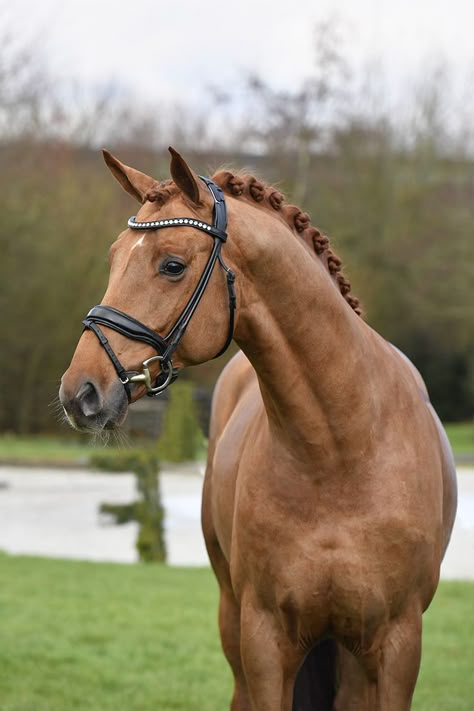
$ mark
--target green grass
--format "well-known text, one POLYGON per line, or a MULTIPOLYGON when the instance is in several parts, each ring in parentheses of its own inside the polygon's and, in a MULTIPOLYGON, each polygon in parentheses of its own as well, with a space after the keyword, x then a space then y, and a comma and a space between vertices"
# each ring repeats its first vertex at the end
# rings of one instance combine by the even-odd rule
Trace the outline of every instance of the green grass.
MULTIPOLYGON (((230 707, 231 675, 220 649, 216 622, 217 588, 211 572, 206 569, 175 569, 159 566, 102 564, 0 555, 0 670, 0 711, 152 711, 224 711, 230 707)), ((473 708, 474 680, 472 669, 474 646, 472 607, 474 595, 474 585, 467 583, 443 583, 431 608, 425 617, 423 664, 414 707, 415 711, 467 711, 473 708)))
POLYGON ((85 436, 82 441, 78 438, 45 436, 29 436, 1 435, 0 440, 0 461, 5 462, 45 463, 86 464, 92 450, 95 451, 103 445, 95 445, 85 436))
POLYGON ((471 711, 474 707, 474 676, 473 672, 474 660, 474 583, 460 582, 442 582, 439 587, 434 601, 424 616, 423 649, 421 670, 413 704, 414 711, 471 711))
MULTIPOLYGON (((94 443, 86 436, 55 437, 46 435, 30 436, 5 435, 0 435, 0 462, 7 463, 73 465, 87 465, 89 458, 93 452, 114 450, 116 445, 111 444, 106 448, 100 443, 94 443)), ((458 423, 445 425, 454 453, 463 461, 474 461, 474 422, 469 423, 458 423)), ((199 449, 198 459, 205 459, 207 451, 207 441, 203 440, 202 445, 199 449)), ((144 443, 132 442, 131 446, 138 446, 144 443)))
POLYGON ((0 435, 0 462, 16 464, 63 465, 74 465, 87 466, 92 455, 99 453, 105 457, 112 456, 117 452, 129 452, 133 447, 150 446, 150 442, 140 441, 134 441, 127 445, 118 445, 112 441, 107 446, 100 442, 92 442, 89 436, 64 437, 64 438, 45 435, 30 436, 0 435))
POLYGON ((470 421, 472 422, 448 424, 444 426, 450 440, 451 445, 456 456, 470 455, 474 461, 474 421, 470 421))
MULTIPOLYGON (((17 436, 3 433, 0 437, 0 463, 9 464, 61 465, 68 466, 73 465, 84 466, 88 464, 91 456, 98 451, 101 455, 108 456, 118 451, 127 452, 131 448, 143 446, 150 447, 152 443, 148 440, 140 441, 136 440, 130 441, 130 445, 118 445, 112 441, 106 446, 99 442, 94 442, 86 435, 80 436, 57 437, 46 435, 17 436)), ((207 440, 203 440, 198 451, 197 460, 205 459, 207 452, 207 440)))
POLYGON ((162 566, 100 564, 22 557, 4 556, 0 557, 0 631, 0 711, 71 711, 77 709, 92 711, 215 711, 225 709, 231 692, 231 677, 220 649, 216 621, 217 587, 208 569, 173 569, 162 566))

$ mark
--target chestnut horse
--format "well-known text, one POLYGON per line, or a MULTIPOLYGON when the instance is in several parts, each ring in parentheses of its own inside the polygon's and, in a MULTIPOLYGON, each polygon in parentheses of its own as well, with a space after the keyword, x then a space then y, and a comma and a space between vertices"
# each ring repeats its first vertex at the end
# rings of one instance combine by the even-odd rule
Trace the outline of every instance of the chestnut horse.
POLYGON ((203 490, 202 524, 210 559, 220 586, 219 622, 223 648, 236 680, 231 711, 282 711, 316 709, 399 711, 409 710, 420 664, 422 615, 434 596, 457 505, 455 471, 447 438, 429 401, 423 381, 409 360, 365 323, 326 237, 310 225, 308 216, 254 178, 221 171, 210 180, 200 178, 172 148, 171 181, 160 183, 105 153, 106 162, 119 183, 143 206, 110 249, 110 279, 102 304, 91 311, 70 366, 62 380, 60 398, 71 423, 82 431, 117 428, 126 416, 128 401, 162 390, 182 368, 207 361, 220 352, 232 336, 241 349, 221 375, 214 395, 207 470, 203 490))

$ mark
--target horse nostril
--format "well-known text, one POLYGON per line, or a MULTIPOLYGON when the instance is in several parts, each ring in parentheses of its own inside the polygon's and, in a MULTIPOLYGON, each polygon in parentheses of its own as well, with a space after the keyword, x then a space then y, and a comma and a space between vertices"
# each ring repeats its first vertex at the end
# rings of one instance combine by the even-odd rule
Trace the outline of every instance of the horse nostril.
POLYGON ((96 388, 92 383, 88 381, 83 384, 78 391, 75 398, 82 412, 86 417, 96 415, 100 412, 102 405, 101 398, 96 388))

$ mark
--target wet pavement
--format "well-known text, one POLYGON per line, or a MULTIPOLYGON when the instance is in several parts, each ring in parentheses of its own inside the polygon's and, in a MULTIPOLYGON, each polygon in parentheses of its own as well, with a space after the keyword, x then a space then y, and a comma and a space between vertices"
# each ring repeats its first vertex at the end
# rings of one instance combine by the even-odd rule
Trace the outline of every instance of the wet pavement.
MULTIPOLYGON (((135 548, 136 523, 119 526, 110 523, 109 519, 99 515, 98 511, 100 503, 128 503, 136 497, 133 475, 97 473, 86 470, 70 470, 0 466, 0 549, 11 553, 132 563, 137 559, 135 548)), ((200 527, 200 508, 202 484, 202 464, 161 471, 161 486, 165 515, 165 533, 169 563, 173 565, 209 565, 200 527)), ((458 472, 459 490, 458 514, 450 546, 442 567, 442 578, 474 579, 474 469, 460 468, 458 472)))

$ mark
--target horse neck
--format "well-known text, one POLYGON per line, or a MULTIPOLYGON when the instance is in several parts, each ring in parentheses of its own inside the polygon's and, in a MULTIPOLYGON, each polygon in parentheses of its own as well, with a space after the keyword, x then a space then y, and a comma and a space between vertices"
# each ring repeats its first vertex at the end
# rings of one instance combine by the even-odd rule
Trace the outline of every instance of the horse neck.
POLYGON ((360 435, 367 424, 366 394, 361 384, 361 370, 367 368, 366 350, 369 336, 367 327, 344 300, 322 263, 307 251, 302 242, 274 218, 275 225, 242 236, 238 243, 237 270, 241 284, 239 291, 240 309, 234 338, 250 360, 257 374, 270 428, 278 441, 293 453, 298 450, 304 457, 338 456, 338 450, 347 449, 347 443, 360 435))

